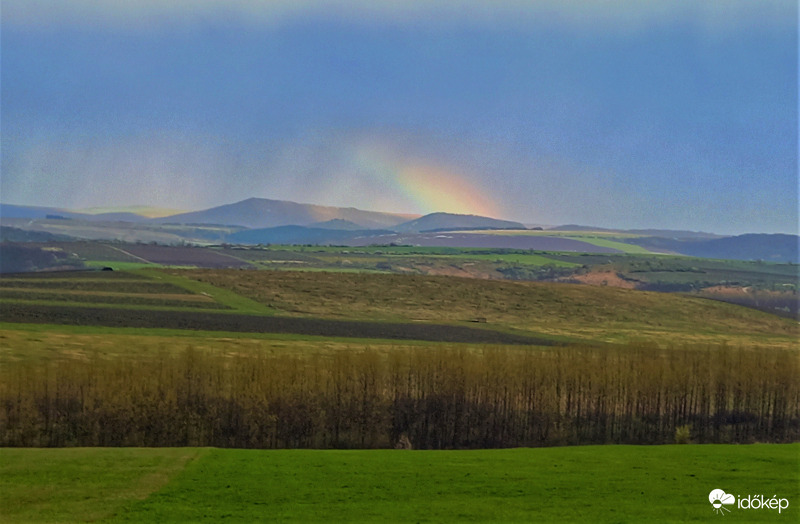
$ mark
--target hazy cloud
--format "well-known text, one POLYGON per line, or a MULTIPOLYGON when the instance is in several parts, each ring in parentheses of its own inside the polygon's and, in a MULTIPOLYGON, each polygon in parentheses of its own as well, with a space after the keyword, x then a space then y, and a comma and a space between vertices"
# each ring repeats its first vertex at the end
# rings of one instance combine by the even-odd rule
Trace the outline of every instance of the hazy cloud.
POLYGON ((129 1, 107 0, 3 0, 3 22, 32 27, 42 27, 65 24, 108 27, 124 30, 177 22, 202 22, 214 17, 233 16, 252 24, 274 24, 297 18, 318 17, 335 17, 368 23, 383 22, 405 24, 435 23, 524 24, 540 19, 575 27, 581 30, 608 30, 635 31, 681 18, 691 20, 711 32, 726 31, 752 25, 796 24, 797 4, 790 0, 672 0, 654 1, 606 0, 451 0, 404 0, 400 2, 386 2, 370 0, 197 0, 139 0, 129 1))

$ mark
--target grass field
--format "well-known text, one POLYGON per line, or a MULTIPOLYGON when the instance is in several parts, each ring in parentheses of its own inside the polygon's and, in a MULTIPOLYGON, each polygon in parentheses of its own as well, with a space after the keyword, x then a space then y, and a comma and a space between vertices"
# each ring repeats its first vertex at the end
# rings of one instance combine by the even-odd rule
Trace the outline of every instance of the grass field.
POLYGON ((634 256, 612 259, 608 265, 615 270, 625 274, 630 277, 651 284, 686 284, 685 290, 702 288, 716 284, 745 287, 754 287, 762 289, 797 289, 798 266, 791 264, 781 264, 746 261, 718 260, 687 257, 676 257, 672 256, 654 257, 634 256))
POLYGON ((240 272, 229 270, 162 270, 167 274, 200 281, 230 291, 288 315, 384 321, 463 322, 478 318, 485 318, 487 327, 584 341, 623 342, 643 339, 660 342, 724 342, 734 344, 759 344, 795 347, 798 328, 795 322, 745 308, 708 300, 671 294, 566 284, 498 281, 439 276, 319 273, 314 274, 268 271, 248 272, 245 279, 240 272))
POLYGON ((737 497, 756 495, 788 499, 790 507, 779 514, 776 509, 748 510, 733 507, 725 522, 797 522, 800 496, 797 474, 800 463, 800 445, 752 445, 617 446, 432 452, 406 451, 225 450, 212 448, 143 448, 3 449, 0 453, 0 504, 3 522, 255 522, 259 521, 314 522, 711 522, 718 518, 707 498, 710 491, 718 488, 737 497))
POLYGON ((441 257, 446 257, 453 260, 462 261, 478 260, 483 261, 507 263, 519 264, 527 266, 544 266, 567 267, 576 267, 578 264, 562 261, 555 258, 540 254, 526 253, 515 253, 510 253, 484 254, 478 253, 459 255, 438 255, 441 257))
POLYGON ((33 364, 95 359, 136 362, 150 360, 162 354, 178 355, 189 346, 199 351, 233 356, 258 352, 264 355, 312 355, 339 352, 354 352, 368 348, 385 353, 429 346, 430 342, 416 341, 365 340, 292 334, 219 332, 196 330, 168 329, 154 329, 38 324, 24 324, 0 322, 0 368, 4 366, 8 369, 15 363, 33 364))
POLYGON ((165 285, 173 285, 193 294, 207 297, 219 303, 224 306, 240 313, 261 314, 273 314, 274 310, 257 302, 225 289, 215 287, 197 280, 167 273, 155 273, 147 271, 136 271, 135 274, 147 278, 151 278, 165 285))
POLYGON ((162 487, 176 474, 184 469, 188 461, 201 455, 204 451, 196 449, 136 449, 132 448, 112 449, 105 448, 35 449, 20 449, 2 448, 0 455, 0 522, 18 523, 33 522, 92 522, 105 519, 133 501, 143 499, 162 487))
POLYGON ((163 267, 159 264, 155 264, 147 262, 131 262, 108 260, 92 260, 84 263, 89 268, 102 269, 100 268, 110 267, 116 271, 127 271, 150 267, 163 267))

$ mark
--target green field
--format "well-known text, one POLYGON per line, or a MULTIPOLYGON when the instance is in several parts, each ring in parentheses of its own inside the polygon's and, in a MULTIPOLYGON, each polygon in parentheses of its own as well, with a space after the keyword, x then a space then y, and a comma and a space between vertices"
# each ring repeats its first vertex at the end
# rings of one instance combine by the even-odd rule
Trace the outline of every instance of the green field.
POLYGON ((155 280, 163 284, 176 286, 190 293, 197 295, 205 296, 230 309, 241 313, 260 314, 270 314, 275 311, 263 305, 233 292, 201 282, 195 279, 188 278, 177 275, 164 272, 136 271, 135 274, 144 278, 155 280))
POLYGON ((797 474, 800 463, 800 445, 754 445, 617 446, 432 452, 395 450, 355 451, 286 450, 282 451, 226 450, 211 448, 143 448, 3 449, 0 453, 0 504, 3 522, 255 522, 259 521, 320 522, 711 522, 718 518, 707 498, 710 491, 718 488, 737 497, 759 495, 788 499, 789 507, 783 511, 732 509, 725 522, 797 522, 800 496, 797 474))
POLYGON ((131 262, 111 260, 91 260, 84 263, 89 268, 95 268, 102 269, 100 268, 110 267, 117 271, 127 271, 151 267, 160 267, 162 265, 144 262, 131 262))
POLYGON ((560 260, 554 257, 550 257, 542 254, 526 253, 516 253, 512 251, 507 253, 486 254, 478 253, 465 254, 461 255, 439 255, 458 261, 467 261, 471 260, 519 264, 527 266, 544 266, 567 267, 575 267, 579 265, 577 264, 560 260))

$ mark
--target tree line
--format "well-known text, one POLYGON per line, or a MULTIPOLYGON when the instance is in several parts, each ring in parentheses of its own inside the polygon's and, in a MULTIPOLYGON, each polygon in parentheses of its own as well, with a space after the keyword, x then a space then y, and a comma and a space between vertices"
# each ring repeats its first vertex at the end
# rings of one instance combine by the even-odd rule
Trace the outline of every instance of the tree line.
POLYGON ((644 344, 611 347, 503 348, 465 349, 456 345, 382 351, 369 349, 307 354, 246 353, 233 356, 187 348, 136 362, 98 359, 7 364, 0 373, 0 446, 206 446, 252 448, 387 448, 402 442, 421 449, 453 449, 617 443, 655 444, 675 442, 676 433, 686 432, 694 443, 796 442, 800 437, 800 360, 796 352, 769 348, 731 348, 723 345, 661 349, 644 344))

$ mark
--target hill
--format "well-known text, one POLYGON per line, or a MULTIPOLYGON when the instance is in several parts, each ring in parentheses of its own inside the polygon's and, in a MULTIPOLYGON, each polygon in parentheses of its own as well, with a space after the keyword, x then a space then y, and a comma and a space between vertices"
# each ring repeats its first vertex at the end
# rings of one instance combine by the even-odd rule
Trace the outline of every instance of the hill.
POLYGON ((653 237, 630 239, 629 242, 654 250, 670 251, 681 254, 698 257, 735 260, 761 260, 775 262, 798 263, 800 243, 800 237, 796 235, 778 234, 744 234, 746 235, 708 239, 685 239, 653 237))
POLYGON ((591 226, 570 224, 553 227, 544 228, 549 231, 582 232, 592 232, 615 233, 674 239, 704 239, 721 238, 724 236, 700 231, 675 230, 663 229, 613 229, 591 226))
POLYGON ((0 204, 0 216, 4 219, 20 218, 27 219, 71 219, 88 221, 109 222, 113 221, 140 222, 147 220, 147 216, 133 212, 122 211, 118 212, 96 213, 84 213, 61 208, 30 206, 24 206, 8 204, 0 204))
POLYGON ((83 262, 73 254, 57 249, 42 247, 38 244, 30 243, 19 244, 15 243, 1 243, 0 248, 0 273, 19 273, 39 271, 72 269, 83 268, 83 262))
POLYGON ((521 334, 540 336, 568 337, 574 340, 612 342, 637 340, 708 341, 750 342, 757 339, 763 344, 796 344, 797 328, 795 322, 761 312, 720 302, 681 295, 559 283, 519 282, 401 274, 269 271, 242 272, 226 270, 191 270, 169 269, 162 272, 188 278, 231 291, 272 308, 283 314, 322 318, 374 321, 456 323, 482 318, 486 328, 509 329, 521 334), (698 319, 702 319, 702 332, 698 332, 698 319))
POLYGON ((14 218, 22 218, 29 219, 44 218, 49 215, 63 215, 67 211, 59 208, 32 206, 24 206, 9 204, 0 204, 0 215, 3 219, 14 218))
POLYGON ((523 230, 527 228, 521 223, 474 215, 468 215, 437 212, 397 225, 394 229, 399 232, 404 233, 412 233, 451 230, 507 229, 523 230))
POLYGON ((332 230, 345 230, 354 231, 364 229, 356 223, 347 220, 341 219, 333 219, 327 221, 310 224, 310 227, 332 230))
POLYGON ((292 225, 307 226, 317 223, 337 219, 349 221, 364 229, 374 229, 389 228, 408 220, 409 215, 367 211, 351 208, 342 208, 298 203, 286 201, 257 198, 252 198, 242 201, 195 212, 185 213, 159 218, 153 221, 160 223, 226 224, 253 228, 267 228, 292 225))
POLYGON ((128 215, 132 214, 139 217, 152 218, 157 218, 164 217, 186 212, 186 210, 182 210, 166 208, 162 208, 149 206, 124 206, 120 207, 92 207, 75 210, 75 212, 91 215, 102 215, 107 217, 122 214, 128 215))
POLYGON ((0 242, 4 243, 7 242, 21 243, 26 242, 53 242, 74 240, 66 235, 60 235, 42 231, 32 231, 14 227, 0 226, 0 242))

